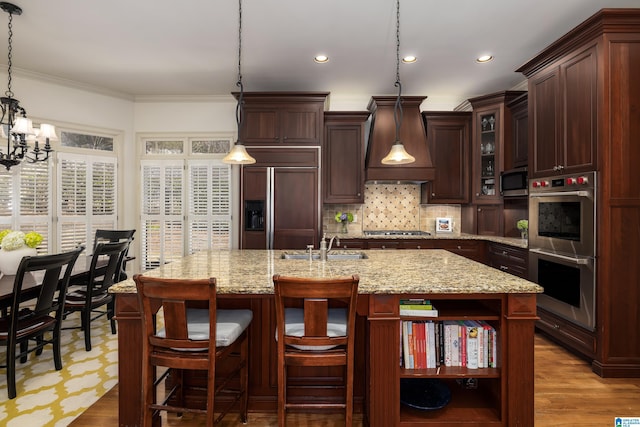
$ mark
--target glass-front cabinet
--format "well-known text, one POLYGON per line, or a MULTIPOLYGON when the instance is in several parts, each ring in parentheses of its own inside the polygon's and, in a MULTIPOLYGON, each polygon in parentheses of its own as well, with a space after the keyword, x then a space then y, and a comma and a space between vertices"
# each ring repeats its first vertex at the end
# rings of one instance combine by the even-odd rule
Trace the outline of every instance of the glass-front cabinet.
POLYGON ((500 185, 500 174, 504 168, 505 144, 509 143, 511 138, 511 119, 510 112, 504 105, 525 92, 519 91, 506 91, 475 98, 469 100, 473 108, 472 159, 472 176, 471 180, 472 190, 472 204, 501 204, 500 185))
POLYGON ((496 118, 496 113, 492 112, 485 114, 481 114, 479 118, 481 127, 480 132, 480 146, 478 147, 480 151, 479 156, 481 160, 480 169, 480 192, 479 196, 495 196, 499 190, 497 176, 497 158, 496 149, 497 145, 496 118))

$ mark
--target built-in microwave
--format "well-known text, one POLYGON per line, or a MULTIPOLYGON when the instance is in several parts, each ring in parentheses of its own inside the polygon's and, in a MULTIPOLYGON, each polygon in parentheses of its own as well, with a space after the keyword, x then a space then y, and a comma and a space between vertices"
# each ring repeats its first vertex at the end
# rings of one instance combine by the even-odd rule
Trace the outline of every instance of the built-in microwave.
POLYGON ((502 172, 500 176, 500 192, 503 197, 526 196, 528 195, 528 191, 527 168, 518 168, 502 172))

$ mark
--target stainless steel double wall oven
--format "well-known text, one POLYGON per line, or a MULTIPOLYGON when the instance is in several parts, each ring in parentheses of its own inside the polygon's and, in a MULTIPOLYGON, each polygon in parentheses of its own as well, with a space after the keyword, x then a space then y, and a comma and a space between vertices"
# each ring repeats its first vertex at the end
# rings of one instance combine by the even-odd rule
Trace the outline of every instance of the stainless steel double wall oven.
POLYGON ((591 172, 577 175, 567 175, 533 179, 529 180, 529 279, 544 287, 544 293, 538 296, 538 306, 590 330, 595 330, 595 320, 596 282, 595 277, 596 260, 595 245, 596 203, 596 172, 591 172))

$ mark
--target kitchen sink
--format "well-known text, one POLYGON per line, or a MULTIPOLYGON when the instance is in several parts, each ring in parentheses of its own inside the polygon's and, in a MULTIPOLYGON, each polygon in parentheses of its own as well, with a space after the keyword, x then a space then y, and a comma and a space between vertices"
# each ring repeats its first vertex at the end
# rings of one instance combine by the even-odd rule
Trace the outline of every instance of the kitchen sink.
MULTIPOLYGON (((368 257, 365 253, 361 252, 347 251, 332 251, 327 254, 327 260, 346 260, 367 259, 368 257)), ((298 251, 300 252, 286 252, 281 255, 281 259, 309 259, 309 252, 298 251)), ((320 260, 320 252, 312 252, 312 260, 320 260)))

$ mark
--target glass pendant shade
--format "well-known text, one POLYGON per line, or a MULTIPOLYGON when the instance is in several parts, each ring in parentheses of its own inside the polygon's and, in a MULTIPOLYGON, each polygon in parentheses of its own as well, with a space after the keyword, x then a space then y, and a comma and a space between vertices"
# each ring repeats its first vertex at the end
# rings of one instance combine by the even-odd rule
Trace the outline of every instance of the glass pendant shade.
POLYGON ((58 138, 55 131, 55 127, 54 125, 46 124, 41 124, 37 136, 42 139, 48 139, 51 141, 56 141, 59 139, 58 138))
POLYGON ((230 151, 223 159, 223 163, 228 164, 253 164, 257 161, 253 157, 249 155, 244 145, 237 142, 230 151))
POLYGON ((13 133, 22 134, 27 136, 31 135, 35 135, 35 132, 33 128, 32 122, 30 119, 23 117, 19 117, 15 119, 15 122, 11 130, 13 133))
POLYGON ((389 165, 396 165, 407 164, 415 162, 415 157, 411 156, 405 149, 403 144, 399 141, 396 141, 393 145, 388 155, 382 159, 381 163, 389 165))

